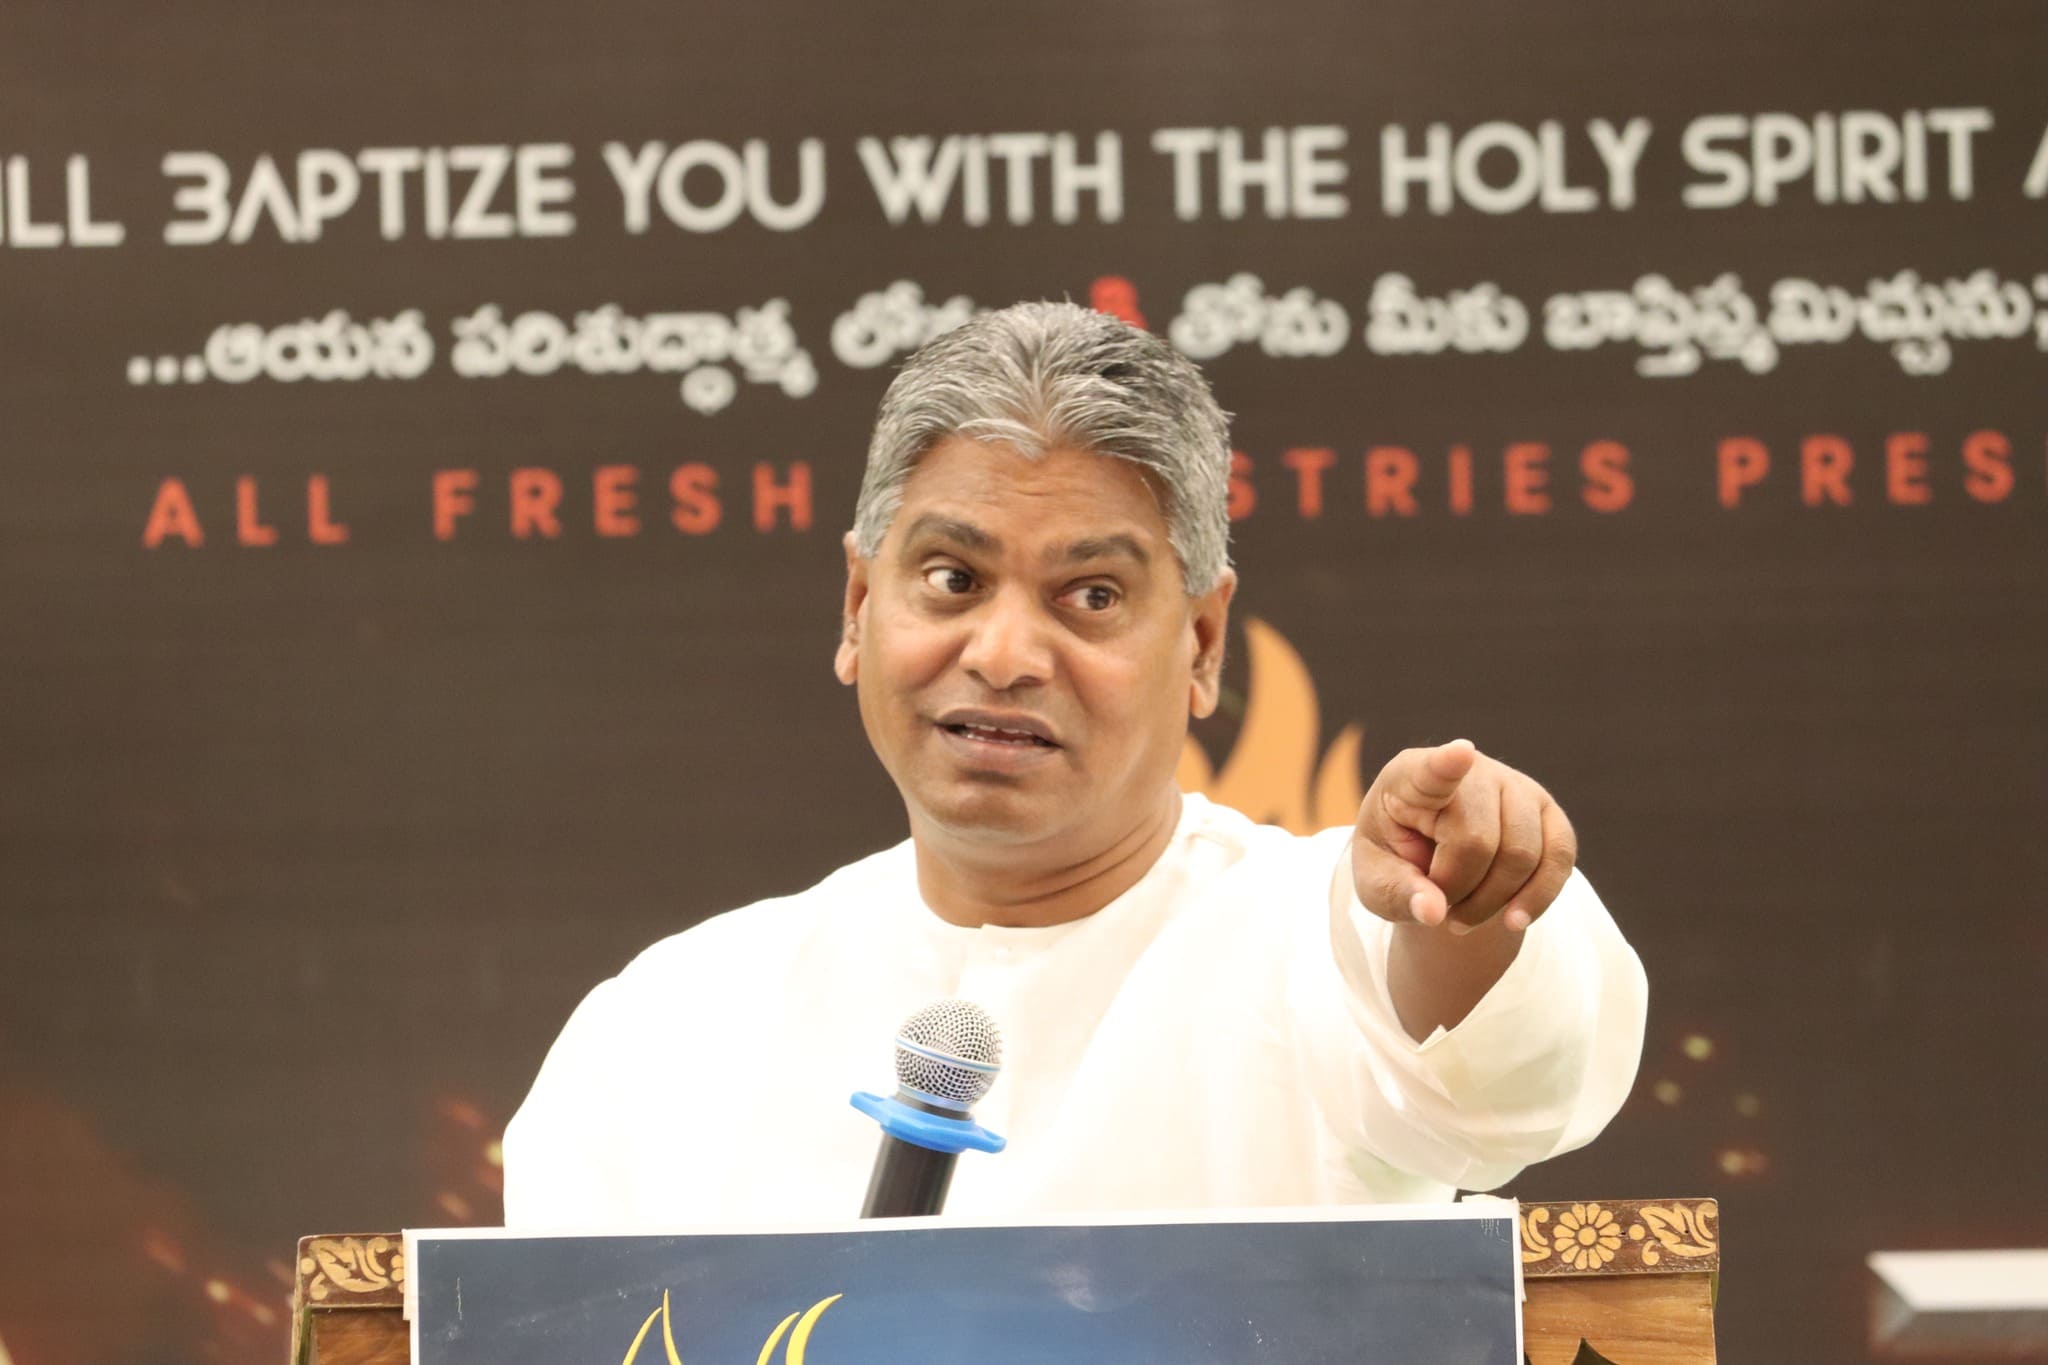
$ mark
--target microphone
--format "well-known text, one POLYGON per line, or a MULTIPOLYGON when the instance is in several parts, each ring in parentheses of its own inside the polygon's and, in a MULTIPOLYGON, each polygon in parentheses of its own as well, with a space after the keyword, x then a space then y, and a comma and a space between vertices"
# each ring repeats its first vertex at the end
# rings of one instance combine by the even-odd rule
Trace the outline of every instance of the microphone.
POLYGON ((993 1020, 977 1004, 950 997, 925 1006, 903 1023, 895 1038, 895 1070, 900 1087, 891 1099, 860 1091, 851 1097, 852 1106, 877 1121, 883 1132, 861 1218, 933 1215, 942 1211, 958 1154, 964 1150, 1000 1152, 1007 1141, 972 1121, 969 1108, 987 1092, 999 1072, 1001 1040, 993 1020))

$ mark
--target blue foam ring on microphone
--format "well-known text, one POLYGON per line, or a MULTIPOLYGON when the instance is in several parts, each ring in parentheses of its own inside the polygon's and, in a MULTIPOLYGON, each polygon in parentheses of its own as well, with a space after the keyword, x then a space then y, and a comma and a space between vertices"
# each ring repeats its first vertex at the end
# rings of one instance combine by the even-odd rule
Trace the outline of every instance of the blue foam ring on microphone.
POLYGON ((851 1106, 875 1120, 886 1133, 902 1141, 937 1152, 956 1154, 965 1150, 995 1153, 1005 1149, 1007 1140, 967 1118, 947 1118, 914 1108, 894 1098, 886 1098, 866 1092, 857 1092, 851 1098, 851 1106))

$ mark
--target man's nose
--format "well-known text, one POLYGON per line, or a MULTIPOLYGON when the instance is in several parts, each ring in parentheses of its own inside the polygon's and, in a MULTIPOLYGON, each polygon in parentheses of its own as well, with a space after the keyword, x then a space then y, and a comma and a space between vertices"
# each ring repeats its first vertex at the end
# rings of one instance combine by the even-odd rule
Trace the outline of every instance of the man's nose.
POLYGON ((1037 603, 1021 592, 998 592, 970 617, 970 633, 961 655, 961 665, 991 690, 1002 691, 1045 683, 1052 677, 1053 663, 1047 623, 1037 603))

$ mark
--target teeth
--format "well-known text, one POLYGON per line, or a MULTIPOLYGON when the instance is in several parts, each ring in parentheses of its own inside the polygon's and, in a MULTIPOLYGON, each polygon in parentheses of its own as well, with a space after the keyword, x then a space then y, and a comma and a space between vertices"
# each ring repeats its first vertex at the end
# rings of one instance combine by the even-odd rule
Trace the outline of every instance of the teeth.
POLYGON ((1014 731, 971 723, 962 723, 958 728, 967 733, 979 737, 1009 743, 1032 743, 1039 742, 1038 737, 1028 732, 1014 731))

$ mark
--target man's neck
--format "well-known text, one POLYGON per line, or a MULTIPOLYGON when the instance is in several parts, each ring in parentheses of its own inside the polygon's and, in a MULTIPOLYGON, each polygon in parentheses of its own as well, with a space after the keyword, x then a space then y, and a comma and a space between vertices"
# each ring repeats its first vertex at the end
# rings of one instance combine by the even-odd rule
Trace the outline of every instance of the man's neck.
POLYGON ((1141 880, 1163 854, 1179 822, 1182 805, 1180 792, 1173 788, 1155 809, 1152 818, 1134 827, 1109 846, 1079 859, 1054 855, 1032 860, 1028 852, 1016 848, 967 845, 913 826, 919 887, 926 905, 944 921, 960 926, 1047 927, 1085 918, 1104 908, 1141 880))

